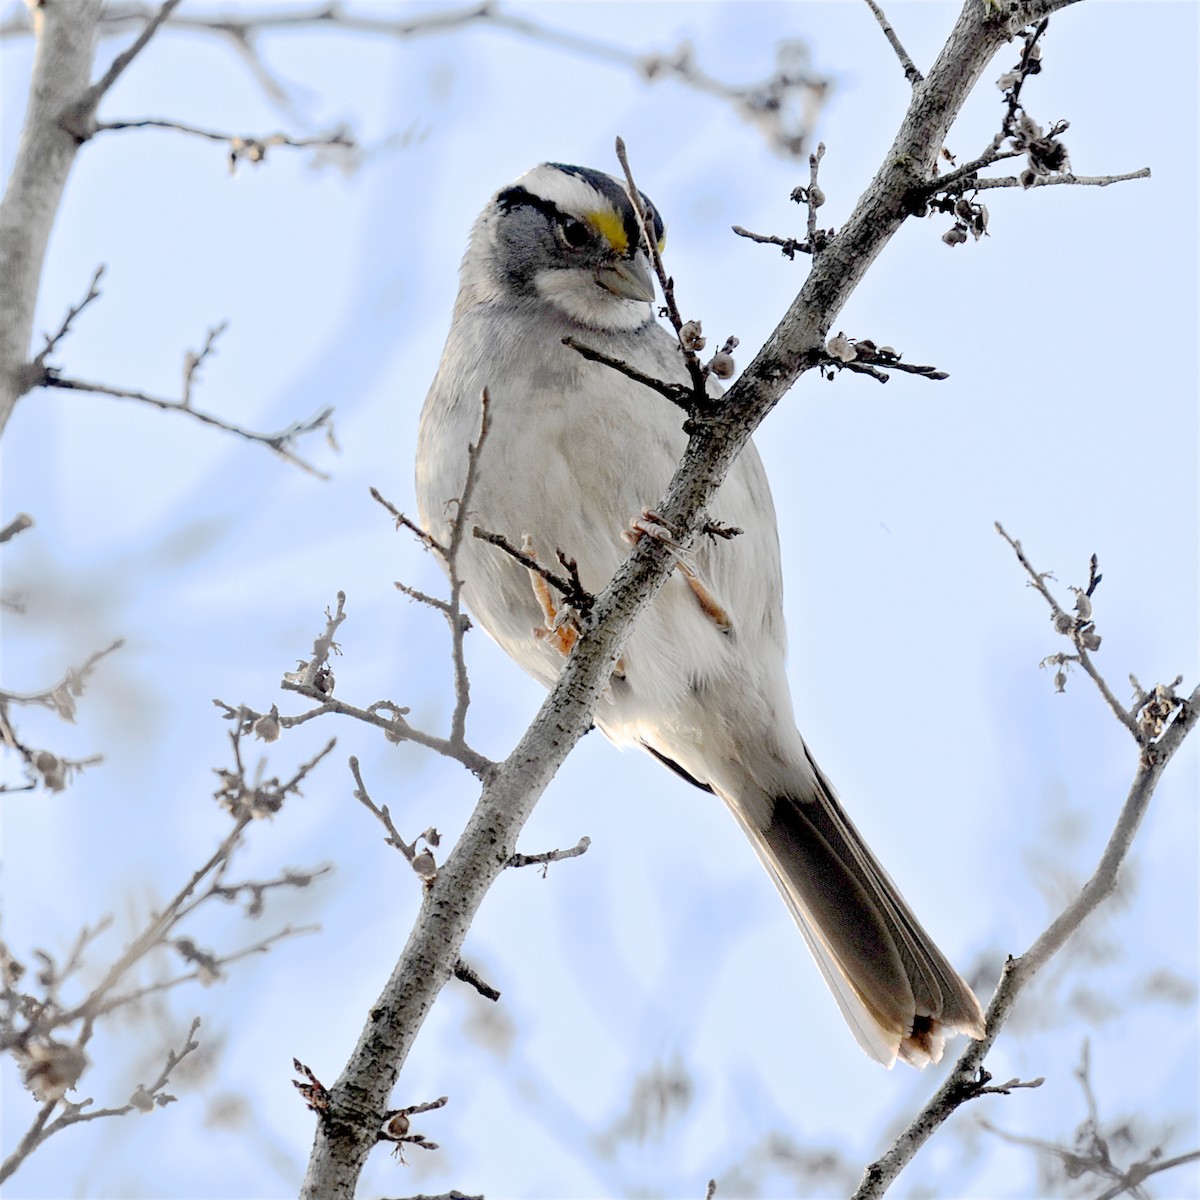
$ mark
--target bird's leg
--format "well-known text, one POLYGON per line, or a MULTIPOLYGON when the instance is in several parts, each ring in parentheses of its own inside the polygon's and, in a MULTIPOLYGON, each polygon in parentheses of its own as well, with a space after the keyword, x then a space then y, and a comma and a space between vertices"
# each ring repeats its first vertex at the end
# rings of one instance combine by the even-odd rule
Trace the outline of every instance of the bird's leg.
MULTIPOLYGON (((542 611, 544 624, 534 630, 534 636, 540 640, 548 640, 564 657, 569 654, 578 638, 578 631, 572 622, 571 610, 566 607, 559 609, 550 591, 550 587, 545 578, 535 571, 528 571, 533 592, 542 611)), ((530 535, 526 532, 523 536, 522 551, 531 558, 537 558, 530 535)))
POLYGON ((635 544, 644 536, 650 537, 666 546, 704 613, 710 618, 722 633, 728 633, 733 626, 728 614, 701 578, 678 543, 676 531, 655 512, 646 508, 640 516, 633 519, 628 530, 622 532, 622 536, 628 543, 635 544))

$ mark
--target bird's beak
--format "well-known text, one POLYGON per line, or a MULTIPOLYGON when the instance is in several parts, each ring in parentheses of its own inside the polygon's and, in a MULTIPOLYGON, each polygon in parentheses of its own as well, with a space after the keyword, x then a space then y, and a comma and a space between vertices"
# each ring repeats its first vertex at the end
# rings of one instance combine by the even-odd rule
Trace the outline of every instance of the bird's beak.
POLYGON ((617 260, 596 270, 595 275, 598 284, 618 297, 635 301, 652 302, 654 298, 654 290, 647 257, 643 250, 638 250, 633 258, 617 260))

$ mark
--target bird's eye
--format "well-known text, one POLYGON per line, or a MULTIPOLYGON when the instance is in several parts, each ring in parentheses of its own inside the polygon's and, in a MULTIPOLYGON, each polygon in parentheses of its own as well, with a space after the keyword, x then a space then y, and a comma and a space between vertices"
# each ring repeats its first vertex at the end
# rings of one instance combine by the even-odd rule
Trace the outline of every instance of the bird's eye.
POLYGON ((570 218, 565 218, 561 224, 562 235, 566 244, 574 248, 582 248, 591 241, 591 233, 583 222, 570 218))

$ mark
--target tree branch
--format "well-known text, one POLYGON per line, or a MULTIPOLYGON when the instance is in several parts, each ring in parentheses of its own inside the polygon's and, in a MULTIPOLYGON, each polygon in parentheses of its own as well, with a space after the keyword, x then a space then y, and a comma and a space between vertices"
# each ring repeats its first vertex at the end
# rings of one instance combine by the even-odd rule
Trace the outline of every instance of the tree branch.
MULTIPOLYGON (((881 1158, 869 1165, 852 1200, 877 1200, 937 1129, 962 1104, 982 1094, 991 1077, 981 1066, 1027 982, 1060 950, 1088 916, 1116 890, 1120 870, 1127 857, 1162 772, 1200 717, 1200 686, 1196 687, 1188 698, 1175 704, 1156 741, 1150 742, 1135 725, 1133 731, 1141 749, 1135 775, 1112 832, 1093 873, 1079 893, 1019 958, 1009 958, 986 1012, 986 1037, 968 1045, 942 1086, 881 1158)), ((1080 637, 1075 621, 1062 611, 1044 584, 1046 576, 1033 570, 1018 543, 997 524, 998 531, 1009 541, 1036 588, 1052 606, 1056 627, 1069 626, 1059 631, 1080 637)), ((1091 591, 1100 579, 1093 562, 1091 591)), ((1120 720, 1124 710, 1110 702, 1120 720)))
POLYGON ((868 5, 897 56, 901 64, 907 81, 914 86, 922 81, 924 77, 907 53, 894 30, 879 5, 873 0, 865 0, 868 5))
MULTIPOLYGON (((297 421, 275 433, 260 433, 194 407, 186 390, 190 385, 194 365, 185 374, 185 395, 177 401, 148 394, 139 390, 122 388, 62 376, 52 370, 46 371, 38 382, 41 387, 88 393, 141 402, 165 411, 185 414, 202 423, 267 447, 284 459, 320 479, 329 479, 328 475, 300 456, 291 448, 297 439, 324 429, 328 439, 332 434, 332 407, 325 407, 308 419, 297 421)), ((213 330, 207 342, 211 346, 213 330)))
POLYGON ((0 436, 18 399, 29 390, 27 357, 32 336, 35 308, 46 249, 79 142, 62 125, 62 115, 88 87, 101 11, 101 0, 66 0, 42 7, 27 111, 16 158, 0 207, 0 297, 0 436))

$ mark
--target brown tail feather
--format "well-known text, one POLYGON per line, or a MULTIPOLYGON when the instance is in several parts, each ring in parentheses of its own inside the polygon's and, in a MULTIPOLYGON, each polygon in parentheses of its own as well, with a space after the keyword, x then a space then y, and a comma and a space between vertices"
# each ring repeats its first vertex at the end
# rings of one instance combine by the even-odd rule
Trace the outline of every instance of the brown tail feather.
POLYGON ((769 802, 769 820, 756 830, 741 816, 763 859, 796 916, 844 1012, 867 1052, 889 1064, 898 1055, 916 1066, 939 1060, 945 1036, 956 1031, 983 1037, 985 1018, 974 994, 923 929, 896 888, 846 816, 827 781, 813 763, 817 786, 809 796, 776 796, 769 802), (865 1012, 853 1014, 855 997, 865 1012))

